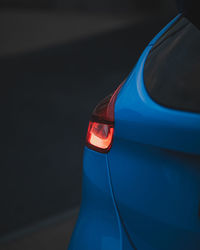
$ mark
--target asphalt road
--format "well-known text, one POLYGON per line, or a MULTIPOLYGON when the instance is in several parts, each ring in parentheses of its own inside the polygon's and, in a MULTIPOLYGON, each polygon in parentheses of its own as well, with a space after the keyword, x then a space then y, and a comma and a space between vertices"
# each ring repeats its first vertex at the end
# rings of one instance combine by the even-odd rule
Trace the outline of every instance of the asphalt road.
POLYGON ((80 204, 81 188, 81 178, 82 156, 86 130, 91 112, 96 103, 113 90, 127 75, 133 67, 142 51, 151 39, 169 19, 156 17, 144 21, 139 24, 120 29, 70 43, 19 55, 0 58, 1 88, 0 94, 1 110, 0 134, 1 142, 0 195, 1 202, 0 211, 0 232, 1 238, 19 229, 66 211, 80 204))
POLYGON ((46 222, 21 231, 16 234, 15 233, 15 237, 3 243, 0 243, 0 249, 3 250, 56 250, 66 250, 70 240, 73 228, 77 219, 78 211, 74 210, 75 211, 69 211, 67 215, 63 215, 55 217, 54 219, 46 222))

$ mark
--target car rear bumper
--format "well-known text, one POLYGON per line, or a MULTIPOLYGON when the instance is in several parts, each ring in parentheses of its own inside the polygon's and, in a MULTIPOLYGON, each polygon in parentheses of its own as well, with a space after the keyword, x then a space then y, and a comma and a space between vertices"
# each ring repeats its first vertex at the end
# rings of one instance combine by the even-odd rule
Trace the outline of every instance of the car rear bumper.
POLYGON ((78 220, 68 250, 93 250, 91 249, 100 250, 131 250, 136 248, 130 242, 122 224, 114 200, 107 161, 107 155, 95 152, 85 147, 83 170, 82 202, 78 220))

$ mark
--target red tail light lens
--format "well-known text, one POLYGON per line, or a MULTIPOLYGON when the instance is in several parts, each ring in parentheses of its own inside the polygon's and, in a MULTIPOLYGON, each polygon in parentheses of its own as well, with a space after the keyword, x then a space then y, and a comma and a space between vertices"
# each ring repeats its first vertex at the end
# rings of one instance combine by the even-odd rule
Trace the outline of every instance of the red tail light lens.
POLYGON ((114 130, 113 126, 114 125, 95 122, 90 121, 89 124, 87 136, 87 144, 90 148, 95 149, 98 151, 107 151, 110 149, 112 141, 114 130))
POLYGON ((119 92, 124 82, 123 82, 112 95, 110 95, 104 99, 97 105, 92 114, 92 116, 89 123, 86 140, 86 145, 90 148, 96 151, 103 153, 107 153, 110 149, 112 145, 113 136, 114 132, 114 108, 116 99, 119 92))

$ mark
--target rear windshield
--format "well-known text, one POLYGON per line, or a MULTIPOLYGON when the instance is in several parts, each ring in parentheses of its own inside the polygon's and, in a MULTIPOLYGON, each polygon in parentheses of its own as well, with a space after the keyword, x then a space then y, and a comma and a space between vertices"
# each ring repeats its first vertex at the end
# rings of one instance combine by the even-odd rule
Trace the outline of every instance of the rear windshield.
POLYGON ((147 58, 144 69, 144 81, 147 91, 152 99, 158 103, 164 106, 175 109, 193 112, 200 112, 200 39, 200 30, 187 19, 182 16, 156 43, 151 50, 147 58))

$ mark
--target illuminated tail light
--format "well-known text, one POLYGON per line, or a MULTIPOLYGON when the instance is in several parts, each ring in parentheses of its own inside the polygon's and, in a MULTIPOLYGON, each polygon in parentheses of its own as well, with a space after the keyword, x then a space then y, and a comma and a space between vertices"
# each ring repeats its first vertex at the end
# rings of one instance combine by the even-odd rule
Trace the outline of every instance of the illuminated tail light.
POLYGON ((95 108, 93 112, 89 123, 86 140, 86 145, 90 148, 96 151, 103 153, 107 153, 110 149, 112 145, 113 138, 114 132, 114 109, 117 96, 124 82, 120 84, 116 91, 112 94, 108 96, 99 103, 95 108))

